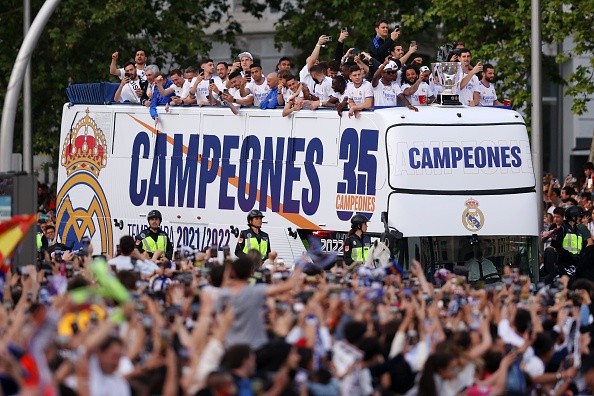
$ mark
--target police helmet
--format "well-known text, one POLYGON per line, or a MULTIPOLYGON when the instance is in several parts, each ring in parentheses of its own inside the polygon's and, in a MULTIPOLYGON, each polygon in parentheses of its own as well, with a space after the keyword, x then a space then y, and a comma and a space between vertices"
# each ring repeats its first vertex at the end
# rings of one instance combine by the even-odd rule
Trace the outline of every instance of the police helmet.
POLYGON ((363 224, 368 222, 368 220, 365 216, 360 214, 356 214, 356 215, 352 217, 351 222, 351 228, 353 229, 357 229, 363 224))
POLYGON ((256 209, 253 209, 248 213, 247 218, 248 224, 252 219, 257 218, 261 218, 265 217, 261 211, 256 209))
POLYGON ((158 218, 161 222, 162 220, 162 216, 160 212, 161 211, 156 210, 152 210, 148 213, 147 218, 147 220, 150 220, 152 218, 158 218))
POLYGON ((567 221, 577 221, 577 218, 582 215, 580 207, 572 205, 572 206, 567 207, 564 214, 566 222, 567 221))

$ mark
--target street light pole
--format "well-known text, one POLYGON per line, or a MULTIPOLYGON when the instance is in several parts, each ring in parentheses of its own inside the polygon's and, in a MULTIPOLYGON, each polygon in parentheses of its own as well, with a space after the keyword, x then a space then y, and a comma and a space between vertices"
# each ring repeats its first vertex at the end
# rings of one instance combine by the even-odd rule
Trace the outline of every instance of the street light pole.
MULTIPOLYGON (((23 84, 23 171, 29 174, 32 172, 32 119, 31 96, 31 60, 28 61, 23 84)), ((24 38, 27 34, 30 26, 30 10, 31 12, 30 0, 23 0, 23 26, 24 38)))
POLYGON ((6 92, 5 101, 3 105, 2 119, 0 126, 0 172, 6 172, 11 171, 11 160, 13 147, 14 131, 14 126, 19 94, 21 89, 26 69, 34 49, 50 17, 61 0, 46 0, 32 24, 29 31, 24 39, 14 64, 6 92))

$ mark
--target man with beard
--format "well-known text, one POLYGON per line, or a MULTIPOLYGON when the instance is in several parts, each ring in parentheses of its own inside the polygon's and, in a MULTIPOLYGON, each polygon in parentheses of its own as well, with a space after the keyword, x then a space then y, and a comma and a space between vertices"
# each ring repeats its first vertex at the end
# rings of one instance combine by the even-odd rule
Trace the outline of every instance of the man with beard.
POLYGON ((134 63, 129 62, 124 65, 125 76, 122 79, 120 84, 114 96, 114 101, 123 103, 127 101, 133 103, 141 104, 141 99, 146 93, 147 84, 146 80, 141 80, 138 75, 134 63))
POLYGON ((490 64, 485 64, 483 67, 483 73, 482 78, 478 86, 478 91, 474 92, 474 101, 475 105, 482 106, 500 106, 503 104, 498 101, 494 85, 493 84, 495 77, 495 73, 494 66, 490 64))
POLYGON ((403 73, 405 81, 401 88, 402 92, 406 98, 413 106, 417 106, 421 104, 419 97, 421 96, 425 96, 425 105, 429 99, 429 84, 424 81, 424 75, 431 73, 427 70, 422 72, 420 77, 416 68, 412 66, 407 67, 403 68, 403 73))

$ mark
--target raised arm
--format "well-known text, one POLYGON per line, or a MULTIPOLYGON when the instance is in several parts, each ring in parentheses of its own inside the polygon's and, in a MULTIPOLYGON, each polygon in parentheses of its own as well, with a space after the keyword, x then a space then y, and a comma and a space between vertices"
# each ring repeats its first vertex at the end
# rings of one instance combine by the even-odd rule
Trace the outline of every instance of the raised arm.
POLYGON ((114 52, 112 55, 110 67, 110 74, 115 76, 120 77, 120 74, 116 64, 117 60, 119 57, 119 52, 114 52))

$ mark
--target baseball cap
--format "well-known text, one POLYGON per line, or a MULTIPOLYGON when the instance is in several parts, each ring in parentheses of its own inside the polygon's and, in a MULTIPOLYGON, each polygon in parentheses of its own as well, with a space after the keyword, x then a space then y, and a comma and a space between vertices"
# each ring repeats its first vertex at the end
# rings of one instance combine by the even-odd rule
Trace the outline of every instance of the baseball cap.
POLYGON ((253 62, 253 57, 250 52, 245 51, 247 52, 244 52, 240 53, 238 57, 239 57, 240 61, 242 57, 249 57, 253 62))
POLYGON ((397 71, 399 68, 399 66, 394 61, 390 61, 384 68, 384 71, 393 70, 397 71))
POLYGON ((420 68, 420 72, 425 72, 430 71, 429 67, 427 66, 421 66, 420 68))

